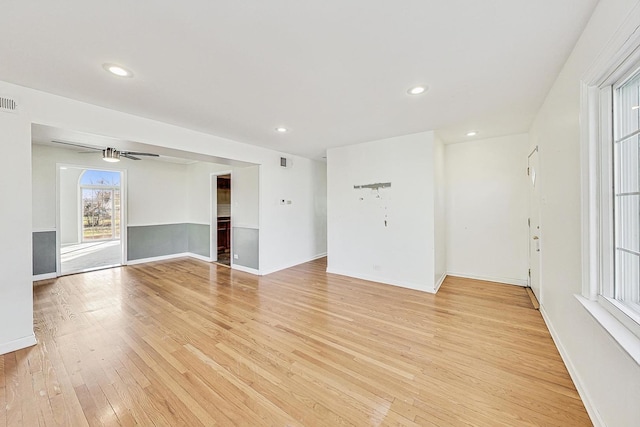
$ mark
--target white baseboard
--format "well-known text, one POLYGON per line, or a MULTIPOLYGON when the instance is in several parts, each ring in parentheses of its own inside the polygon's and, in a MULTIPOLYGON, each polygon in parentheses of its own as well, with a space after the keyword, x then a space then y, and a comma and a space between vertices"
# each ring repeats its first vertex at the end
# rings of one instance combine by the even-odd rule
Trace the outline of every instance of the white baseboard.
POLYGON ((152 262, 168 260, 184 257, 188 257, 193 254, 186 252, 184 253, 180 253, 161 256, 132 260, 127 261, 126 265, 134 265, 152 262))
POLYGON ((259 270, 235 264, 234 264, 230 267, 234 270, 236 270, 244 272, 255 275, 262 275, 259 270))
POLYGON ((302 264, 318 259, 328 256, 326 252, 314 256, 309 259, 302 260, 287 264, 276 268, 272 268, 267 270, 261 270, 259 275, 266 275, 270 274, 296 266, 302 264))
POLYGON ((465 274, 466 273, 447 272, 447 276, 452 276, 471 279, 478 280, 494 282, 513 285, 525 287, 528 285, 526 279, 522 279, 499 277, 481 276, 465 274))
POLYGON ((203 261, 208 262, 213 262, 213 261, 210 257, 206 257, 198 254, 192 253, 188 253, 187 256, 203 261))
POLYGON ((577 372, 574 365, 556 331, 543 306, 541 305, 539 310, 546 325, 566 367, 575 386, 595 427, 607 427, 596 408, 590 395, 584 386, 581 378, 577 372))
POLYGON ((428 288, 423 285, 411 282, 399 280, 394 280, 372 275, 361 274, 328 267, 326 271, 327 273, 340 275, 379 283, 421 291, 435 294, 436 290, 428 288))
POLYGON ((15 340, 5 343, 0 343, 0 355, 15 351, 32 346, 38 344, 34 334, 32 333, 31 335, 15 340))
POLYGON ((37 275, 32 276, 32 281, 34 282, 44 280, 53 279, 57 277, 57 275, 54 271, 53 273, 49 273, 37 275))
POLYGON ((447 277, 447 273, 443 273, 439 280, 437 282, 434 287, 435 291, 436 294, 437 292, 446 278, 447 277))

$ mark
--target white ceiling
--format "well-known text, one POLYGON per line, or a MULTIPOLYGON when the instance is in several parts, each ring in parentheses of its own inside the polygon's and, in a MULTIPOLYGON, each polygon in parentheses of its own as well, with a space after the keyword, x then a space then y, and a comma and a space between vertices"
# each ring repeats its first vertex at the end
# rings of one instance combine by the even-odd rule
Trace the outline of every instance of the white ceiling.
POLYGON ((598 0, 405 0, 401 1, 363 0, 233 0, 134 1, 36 0, 1 2, 0 15, 3 35, 0 39, 0 79, 17 84, 256 145, 315 158, 323 156, 326 148, 435 129, 446 142, 462 142, 468 129, 477 129, 481 138, 528 131, 531 122, 598 0), (102 70, 103 62, 123 64, 134 72, 135 78, 117 78, 102 70), (415 84, 429 84, 430 91, 411 98, 405 91, 415 84), (277 125, 292 129, 284 135, 274 132, 277 125))

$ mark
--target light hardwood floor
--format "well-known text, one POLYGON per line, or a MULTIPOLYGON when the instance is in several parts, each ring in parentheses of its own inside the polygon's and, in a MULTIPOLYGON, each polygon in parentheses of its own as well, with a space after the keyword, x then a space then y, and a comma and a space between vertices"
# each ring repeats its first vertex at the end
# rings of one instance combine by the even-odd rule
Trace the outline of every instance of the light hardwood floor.
POLYGON ((436 295, 327 274, 322 259, 261 278, 188 258, 74 275, 41 283, 34 289, 37 346, 0 357, 0 426, 166 425, 329 426, 351 425, 462 426, 591 426, 583 405, 538 311, 534 310, 524 288, 449 277, 436 295))

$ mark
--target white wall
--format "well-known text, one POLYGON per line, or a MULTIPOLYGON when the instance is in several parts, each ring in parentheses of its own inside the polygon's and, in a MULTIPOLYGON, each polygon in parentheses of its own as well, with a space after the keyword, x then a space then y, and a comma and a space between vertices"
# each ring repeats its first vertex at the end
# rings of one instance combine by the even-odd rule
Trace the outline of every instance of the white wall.
POLYGON ((231 180, 232 214, 232 227, 259 228, 259 204, 260 166, 253 166, 242 168, 234 168, 231 180))
POLYGON ((121 165, 127 172, 127 226, 134 226, 185 223, 188 216, 187 180, 186 165, 149 160, 133 161, 121 160, 121 165))
MULTIPOLYGON (((539 145, 539 173, 541 200, 540 206, 542 251, 541 256, 541 308, 559 347, 587 406, 606 426, 636 426, 640 417, 640 367, 624 352, 586 311, 573 295, 581 293, 582 274, 581 253, 580 146, 580 79, 598 59, 599 55, 634 7, 640 7, 638 0, 601 0, 590 21, 542 106, 531 130, 531 146, 539 145)), ((627 34, 621 34, 620 40, 625 40, 638 25, 636 20, 627 34)))
POLYGON ((0 149, 6 154, 8 159, 0 170, 0 197, 2 201, 0 212, 0 270, 2 277, 0 284, 0 354, 35 344, 35 338, 33 330, 32 267, 31 196, 31 153, 29 113, 27 107, 19 114, 0 113, 0 149))
MULTIPOLYGON (((62 244, 71 244, 80 242, 81 238, 80 221, 80 210, 79 179, 84 170, 80 168, 67 168, 60 170, 59 180, 60 202, 60 240, 62 244)), ((43 160, 47 159, 35 153, 38 149, 32 149, 33 153, 34 151, 32 164, 34 168, 33 181, 33 187, 48 183, 48 177, 43 173, 50 168, 38 169, 40 165, 36 158, 43 160)), ((39 209, 45 209, 44 205, 34 200, 34 205, 38 205, 39 209)), ((55 209, 55 205, 48 207, 55 209)))
POLYGON ((334 273, 427 291, 434 292, 435 209, 434 132, 421 133, 328 150, 327 174, 328 178, 328 271, 334 273), (354 189, 354 185, 362 185, 391 182, 391 188, 381 189, 378 194, 374 189, 354 189))
POLYGON ((216 190, 211 188, 211 173, 233 170, 231 166, 208 163, 198 162, 187 165, 187 185, 186 189, 188 202, 188 217, 186 222, 198 224, 210 224, 211 200, 211 192, 216 190))
MULTIPOLYGON (((150 160, 130 161, 125 159, 116 164, 108 164, 102 160, 100 155, 81 154, 71 150, 39 145, 34 145, 32 150, 33 164, 33 229, 54 229, 56 225, 56 164, 66 164, 84 167, 126 171, 127 175, 127 209, 129 226, 181 223, 187 222, 187 165, 150 160)), ((73 207, 77 207, 77 196, 73 207)))
POLYGON ((434 272, 435 288, 437 290, 447 274, 447 257, 446 226, 447 222, 446 209, 446 176, 445 147, 443 143, 437 135, 434 135, 433 155, 434 177, 434 272))
POLYGON ((266 274, 326 255, 326 213, 318 199, 322 199, 326 176, 325 163, 302 158, 286 156, 293 160, 291 167, 281 168, 279 157, 271 158, 261 165, 260 178, 260 225, 260 268, 262 273, 266 274), (264 246, 264 242, 279 242, 274 247, 280 250, 270 250, 271 244, 264 246), (280 205, 281 198, 291 202, 291 204, 280 205))
POLYGON ((314 194, 312 211, 314 212, 313 221, 313 226, 315 231, 314 235, 312 251, 319 256, 327 255, 327 164, 322 162, 315 162, 312 164, 313 170, 311 186, 314 194))
POLYGON ((522 285, 527 285, 528 267, 528 195, 529 189, 526 172, 529 140, 527 133, 456 144, 446 145, 447 219, 447 274, 522 285))

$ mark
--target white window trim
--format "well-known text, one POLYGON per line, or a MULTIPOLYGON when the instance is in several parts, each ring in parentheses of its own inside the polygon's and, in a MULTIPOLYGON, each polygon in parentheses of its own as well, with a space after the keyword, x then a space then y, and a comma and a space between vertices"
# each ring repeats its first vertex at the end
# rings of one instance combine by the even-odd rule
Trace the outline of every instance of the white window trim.
POLYGON ((620 303, 601 294, 601 289, 606 289, 605 294, 612 295, 609 291, 613 285, 613 248, 612 219, 613 206, 612 175, 612 152, 611 148, 613 133, 612 113, 613 85, 637 68, 640 63, 640 17, 640 7, 635 7, 594 64, 581 80, 581 138, 582 236, 582 264, 583 268, 582 295, 575 295, 579 301, 592 316, 627 354, 640 365, 640 323, 637 315, 620 303))

